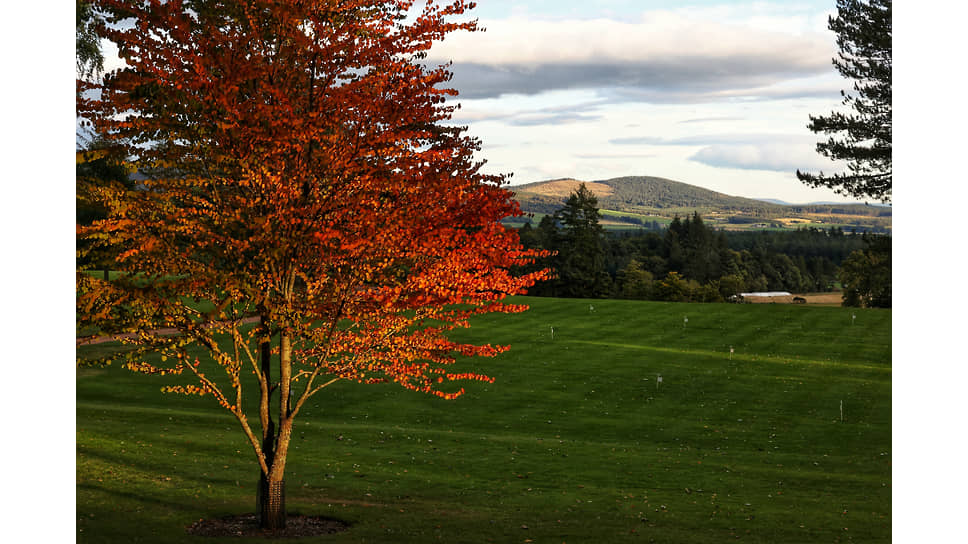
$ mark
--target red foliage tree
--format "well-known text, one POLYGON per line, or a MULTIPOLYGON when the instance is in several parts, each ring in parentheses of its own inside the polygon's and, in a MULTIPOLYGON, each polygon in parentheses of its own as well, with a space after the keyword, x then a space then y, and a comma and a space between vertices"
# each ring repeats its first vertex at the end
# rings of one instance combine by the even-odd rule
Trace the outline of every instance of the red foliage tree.
POLYGON ((101 0, 94 3, 108 17, 98 32, 117 44, 127 68, 107 74, 94 93, 81 93, 77 110, 111 141, 113 151, 148 175, 136 190, 103 183, 89 189, 109 211, 108 218, 77 230, 93 247, 108 246, 121 277, 108 282, 78 271, 78 326, 97 327, 102 335, 128 333, 127 367, 140 372, 181 375, 165 391, 210 396, 237 418, 260 466, 259 511, 263 528, 285 526, 283 479, 293 422, 311 396, 340 379, 368 383, 391 381, 413 390, 453 399, 463 392, 456 380, 491 380, 482 374, 448 372, 456 356, 494 356, 507 347, 451 342, 445 333, 483 312, 520 312, 526 308, 502 302, 507 295, 522 293, 547 273, 515 275, 511 268, 532 263, 540 254, 522 249, 515 233, 497 223, 503 217, 521 214, 501 176, 484 175, 472 155, 481 145, 461 128, 446 125, 455 107, 447 104, 447 66, 429 67, 420 63, 433 42, 456 30, 476 30, 475 22, 451 22, 474 5, 459 0, 443 7, 430 2, 416 14, 411 1, 337 0, 143 0, 101 0), (258 378, 258 430, 243 407, 243 372, 258 378), (192 346, 206 347, 211 357, 201 360, 188 354, 192 346))

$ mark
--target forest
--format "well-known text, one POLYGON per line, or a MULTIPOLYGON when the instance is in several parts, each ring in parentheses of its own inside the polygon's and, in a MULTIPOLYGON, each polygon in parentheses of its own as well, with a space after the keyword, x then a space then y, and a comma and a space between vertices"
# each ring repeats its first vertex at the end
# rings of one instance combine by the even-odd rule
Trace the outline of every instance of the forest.
POLYGON ((844 291, 846 304, 858 306, 890 306, 890 236, 848 234, 838 227, 823 228, 807 227, 791 231, 729 231, 710 227, 698 212, 683 218, 676 216, 667 229, 638 231, 606 231, 600 224, 600 213, 595 195, 582 186, 554 213, 543 217, 536 228, 527 223, 517 231, 526 247, 554 251, 555 255, 534 266, 551 265, 558 276, 531 288, 530 295, 578 298, 614 298, 690 302, 719 302, 737 300, 740 292, 787 291, 794 293, 844 291), (858 286, 870 282, 872 261, 887 274, 874 286, 858 286))

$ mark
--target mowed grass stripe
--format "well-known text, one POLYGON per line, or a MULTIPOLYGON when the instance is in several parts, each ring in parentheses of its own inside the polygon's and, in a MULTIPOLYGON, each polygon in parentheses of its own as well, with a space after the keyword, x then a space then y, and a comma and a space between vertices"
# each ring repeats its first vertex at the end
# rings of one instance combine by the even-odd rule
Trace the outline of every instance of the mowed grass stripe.
MULTIPOLYGON (((880 365, 864 365, 847 363, 838 361, 794 358, 769 355, 749 355, 707 350, 667 348, 635 344, 622 344, 614 342, 591 341, 585 340, 571 340, 565 342, 572 344, 582 344, 607 348, 617 348, 630 350, 645 351, 668 354, 683 354, 696 357, 706 357, 711 360, 725 359, 738 362, 758 362, 791 365, 803 364, 836 367, 853 370, 868 370, 878 373, 886 374, 888 379, 890 379, 891 368, 880 365)), ((667 362, 671 360, 663 360, 667 362)))
MULTIPOLYGON (((465 397, 448 402, 385 385, 338 384, 313 398, 297 425, 287 476, 290 511, 334 516, 354 523, 350 532, 304 542, 719 542, 738 539, 749 542, 890 541, 891 510, 890 311, 774 305, 713 305, 553 299, 521 299, 533 306, 527 313, 476 318, 470 330, 454 331, 463 340, 511 345, 511 350, 493 359, 457 362, 457 369, 476 369, 495 377, 495 384, 469 383, 465 397)), ((256 473, 253 455, 233 420, 207 399, 166 396, 157 391, 163 381, 111 367, 103 371, 79 373, 77 385, 78 472, 78 542, 184 542, 184 527, 198 518, 253 511, 256 473)))

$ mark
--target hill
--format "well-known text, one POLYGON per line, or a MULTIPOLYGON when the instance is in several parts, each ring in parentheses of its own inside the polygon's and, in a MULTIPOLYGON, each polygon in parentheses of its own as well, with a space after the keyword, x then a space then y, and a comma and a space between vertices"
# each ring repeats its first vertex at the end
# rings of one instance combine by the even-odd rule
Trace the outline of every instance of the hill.
POLYGON ((642 176, 628 176, 605 180, 587 181, 565 178, 525 184, 511 187, 524 212, 539 216, 553 213, 560 208, 569 195, 583 183, 598 199, 607 226, 615 228, 622 226, 665 225, 677 215, 684 216, 697 212, 710 222, 721 227, 735 230, 757 228, 794 228, 807 225, 839 226, 848 230, 890 232, 892 208, 855 204, 818 203, 814 204, 782 204, 728 195, 688 184, 658 177, 642 176))
MULTIPOLYGON (((752 199, 731 196, 688 184, 657 177, 635 176, 583 183, 599 198, 599 203, 605 208, 620 211, 635 211, 641 209, 690 208, 718 208, 742 210, 753 210, 782 207, 752 199)), ((533 196, 566 198, 584 182, 574 179, 559 179, 522 185, 512 188, 523 200, 533 196)))

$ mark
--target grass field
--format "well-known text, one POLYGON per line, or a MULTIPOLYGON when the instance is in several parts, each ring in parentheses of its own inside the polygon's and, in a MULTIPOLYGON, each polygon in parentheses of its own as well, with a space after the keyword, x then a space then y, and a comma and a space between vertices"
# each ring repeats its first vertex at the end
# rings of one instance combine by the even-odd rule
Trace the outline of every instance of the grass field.
MULTIPOLYGON (((455 401, 440 400, 387 385, 338 384, 316 396, 298 424, 287 472, 289 513, 331 516, 353 524, 348 531, 297 542, 347 542, 554 543, 889 542, 891 538, 891 311, 796 305, 713 305, 620 301, 591 301, 531 298, 529 313, 485 317, 459 335, 464 339, 512 344, 512 350, 497 358, 458 363, 463 367, 481 369, 497 382, 468 384, 468 394, 455 401)), ((189 537, 184 528, 198 519, 253 512, 258 474, 254 458, 232 418, 210 400, 160 394, 161 379, 112 368, 78 371, 76 395, 76 522, 78 542, 236 542, 249 540, 189 537)), ((79 352, 113 349, 105 344, 78 348, 79 352)))

